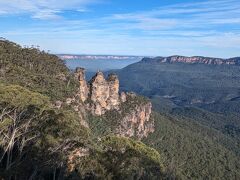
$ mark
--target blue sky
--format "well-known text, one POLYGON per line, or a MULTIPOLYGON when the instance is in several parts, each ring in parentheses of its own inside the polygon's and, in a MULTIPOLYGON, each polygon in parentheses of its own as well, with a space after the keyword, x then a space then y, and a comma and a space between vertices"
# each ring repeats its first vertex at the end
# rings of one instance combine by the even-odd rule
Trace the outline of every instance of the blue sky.
POLYGON ((221 57, 229 57, 240 56, 240 0, 60 0, 0 0, 0 36, 16 42, 22 45, 38 45, 44 50, 49 50, 53 53, 95 54, 137 55, 165 56, 174 55, 186 55, 190 56, 197 55, 221 57))

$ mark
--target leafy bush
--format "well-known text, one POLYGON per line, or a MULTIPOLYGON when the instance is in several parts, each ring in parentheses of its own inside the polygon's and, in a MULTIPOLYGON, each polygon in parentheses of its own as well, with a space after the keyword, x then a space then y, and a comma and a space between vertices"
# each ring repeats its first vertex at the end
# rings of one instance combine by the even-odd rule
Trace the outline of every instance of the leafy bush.
POLYGON ((161 160, 159 153, 155 150, 146 146, 145 144, 127 138, 114 136, 107 136, 102 138, 98 143, 100 149, 97 151, 92 151, 90 156, 80 158, 76 160, 76 170, 74 174, 71 174, 71 176, 85 178, 91 174, 98 179, 166 179, 162 165, 161 160))
POLYGON ((0 83, 0 103, 8 103, 8 105, 15 107, 21 108, 22 109, 26 108, 31 105, 41 108, 48 108, 51 106, 50 99, 46 96, 44 96, 38 93, 33 92, 27 89, 17 85, 7 85, 0 83))

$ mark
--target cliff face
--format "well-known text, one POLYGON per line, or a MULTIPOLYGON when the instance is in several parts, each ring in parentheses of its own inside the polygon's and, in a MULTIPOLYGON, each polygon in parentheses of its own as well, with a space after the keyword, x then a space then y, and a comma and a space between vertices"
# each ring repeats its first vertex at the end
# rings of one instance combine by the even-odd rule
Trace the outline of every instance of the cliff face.
POLYGON ((118 106, 120 104, 119 97, 119 82, 118 77, 114 74, 110 74, 108 77, 108 78, 107 82, 108 80, 109 90, 109 96, 107 104, 109 104, 113 106, 118 106))
POLYGON ((163 57, 149 58, 145 58, 141 61, 143 62, 147 62, 164 63, 187 63, 192 64, 196 63, 203 64, 211 64, 220 65, 224 64, 231 65, 240 65, 240 57, 231 58, 227 59, 217 58, 206 57, 196 56, 191 57, 179 56, 171 56, 169 57, 163 57))
POLYGON ((143 105, 137 106, 122 119, 119 126, 116 131, 119 135, 127 137, 133 137, 133 136, 138 138, 141 139, 148 136, 148 134, 154 132, 154 121, 150 118, 152 105, 151 103, 148 103, 143 105))
POLYGON ((85 69, 81 68, 77 68, 75 73, 75 77, 79 82, 79 88, 77 96, 79 97, 82 102, 85 102, 86 101, 88 97, 89 89, 85 79, 85 69))
POLYGON ((101 72, 97 72, 95 76, 87 83, 85 79, 85 70, 82 68, 77 68, 75 74, 76 79, 79 81, 79 87, 78 92, 75 98, 68 98, 66 102, 69 106, 74 104, 74 109, 78 112, 83 125, 90 127, 84 120, 86 117, 86 111, 90 112, 94 116, 102 116, 108 113, 115 113, 113 121, 117 121, 115 129, 112 130, 117 134, 121 136, 132 137, 136 137, 140 139, 147 136, 150 133, 154 131, 154 121, 150 118, 151 114, 151 110, 152 106, 150 102, 145 100, 140 100, 136 94, 132 93, 128 93, 122 92, 119 95, 119 81, 117 75, 113 74, 110 74, 107 79, 104 78, 104 74, 101 72))
POLYGON ((102 72, 98 72, 92 79, 90 82, 90 92, 89 97, 91 101, 90 102, 90 108, 93 114, 97 115, 101 115, 105 113, 107 110, 118 109, 118 105, 120 104, 119 95, 119 81, 117 77, 117 76, 112 74, 108 76, 107 80, 106 81, 102 72))
POLYGON ((102 72, 97 72, 95 76, 91 79, 89 83, 86 82, 85 77, 85 70, 82 68, 77 68, 75 75, 79 82, 79 86, 78 95, 80 99, 83 103, 87 100, 89 100, 87 104, 88 105, 88 109, 95 115, 99 115, 105 114, 106 110, 118 109, 119 103, 120 105, 119 86, 119 81, 117 76, 113 74, 110 74, 106 80, 102 72))
POLYGON ((104 114, 107 109, 109 108, 110 104, 107 104, 107 101, 109 97, 109 89, 108 82, 106 81, 102 72, 98 72, 92 79, 90 83, 90 92, 89 97, 91 101, 90 102, 90 108, 93 114, 100 115, 104 114))

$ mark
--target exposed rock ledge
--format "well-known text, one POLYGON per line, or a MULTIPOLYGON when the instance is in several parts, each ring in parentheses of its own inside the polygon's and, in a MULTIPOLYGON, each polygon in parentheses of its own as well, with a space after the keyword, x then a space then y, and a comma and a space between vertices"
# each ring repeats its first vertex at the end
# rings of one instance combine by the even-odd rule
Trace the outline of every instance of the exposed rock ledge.
POLYGON ((125 116, 121 121, 120 125, 117 129, 116 131, 120 136, 131 137, 137 137, 140 139, 144 138, 142 137, 147 137, 149 133, 154 132, 154 121, 150 118, 151 114, 151 111, 152 105, 149 101, 149 103, 142 105, 136 106, 133 111, 132 111, 125 116))
MULTIPOLYGON (((150 133, 154 131, 154 122, 151 117, 150 119, 152 106, 151 102, 142 97, 140 97, 133 93, 124 93, 126 92, 119 93, 119 81, 117 75, 113 74, 110 74, 107 79, 104 78, 104 74, 101 72, 97 72, 95 76, 88 82, 86 82, 85 77, 85 70, 82 68, 77 68, 75 72, 75 76, 79 83, 79 89, 75 97, 71 98, 68 98, 64 104, 73 107, 76 112, 78 112, 81 123, 88 128, 89 126, 86 120, 89 112, 94 116, 103 116, 104 114, 114 112, 115 114, 112 120, 117 123, 113 130, 117 135, 129 137, 136 137, 140 139, 147 136, 150 133)), ((62 104, 57 107, 62 106, 62 104)))

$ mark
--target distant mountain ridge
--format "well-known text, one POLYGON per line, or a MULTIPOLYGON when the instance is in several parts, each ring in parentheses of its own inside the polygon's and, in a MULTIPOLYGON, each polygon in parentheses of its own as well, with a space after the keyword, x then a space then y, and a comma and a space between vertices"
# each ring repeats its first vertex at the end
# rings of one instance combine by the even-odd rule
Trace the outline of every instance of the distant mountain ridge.
POLYGON ((62 59, 65 60, 80 60, 78 59, 87 60, 122 60, 137 59, 141 59, 144 57, 142 56, 129 56, 125 55, 127 56, 121 55, 81 55, 65 54, 58 54, 57 56, 62 59))
POLYGON ((219 58, 208 57, 198 56, 192 56, 192 57, 173 55, 175 56, 163 57, 147 58, 143 58, 141 62, 150 63, 180 63, 197 64, 211 64, 220 65, 224 64, 231 65, 240 65, 240 57, 235 57, 227 59, 219 58))

